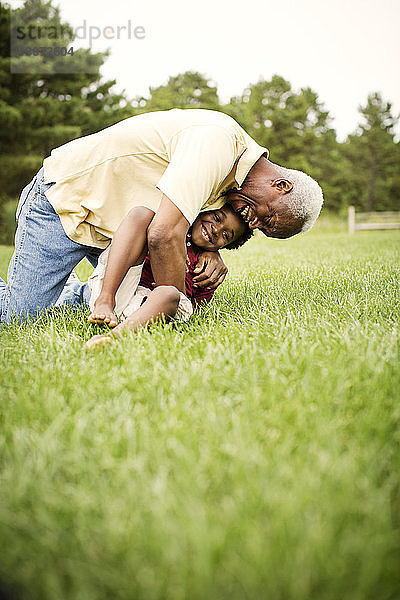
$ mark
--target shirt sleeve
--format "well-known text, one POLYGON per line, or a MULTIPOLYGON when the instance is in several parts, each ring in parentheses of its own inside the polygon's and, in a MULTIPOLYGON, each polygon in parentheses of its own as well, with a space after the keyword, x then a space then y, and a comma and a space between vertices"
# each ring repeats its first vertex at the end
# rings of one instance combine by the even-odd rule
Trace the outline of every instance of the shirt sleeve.
POLYGON ((212 125, 205 126, 193 126, 185 129, 174 136, 169 143, 170 163, 157 185, 158 189, 170 199, 182 213, 191 225, 203 206, 233 168, 238 152, 234 137, 221 127, 212 125))

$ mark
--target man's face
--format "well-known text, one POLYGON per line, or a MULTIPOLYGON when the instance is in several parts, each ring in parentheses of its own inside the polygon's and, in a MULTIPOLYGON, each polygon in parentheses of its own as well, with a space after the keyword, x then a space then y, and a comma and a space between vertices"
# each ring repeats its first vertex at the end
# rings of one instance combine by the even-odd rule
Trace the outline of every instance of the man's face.
POLYGON ((242 188, 229 190, 225 196, 235 212, 241 215, 248 224, 251 229, 260 229, 267 237, 282 238, 287 238, 300 232, 303 224, 303 219, 294 217, 284 200, 284 196, 291 191, 293 186, 288 180, 280 178, 266 177, 262 175, 255 174, 245 179, 242 188))

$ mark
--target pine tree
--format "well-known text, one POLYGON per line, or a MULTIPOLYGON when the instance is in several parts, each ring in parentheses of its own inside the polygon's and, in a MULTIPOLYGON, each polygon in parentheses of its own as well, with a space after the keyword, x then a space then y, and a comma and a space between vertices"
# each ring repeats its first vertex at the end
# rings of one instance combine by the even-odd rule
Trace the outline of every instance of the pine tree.
POLYGON ((343 150, 347 160, 346 180, 349 190, 349 203, 353 204, 368 211, 400 208, 400 168, 400 145, 394 141, 394 129, 399 117, 392 114, 392 107, 390 103, 383 100, 378 92, 369 95, 365 106, 359 108, 362 118, 361 122, 354 134, 349 135, 343 150))
MULTIPOLYGON (((26 33, 30 24, 44 28, 53 28, 58 37, 41 39, 40 46, 73 47, 73 35, 71 27, 61 19, 59 9, 54 7, 50 0, 26 0, 22 7, 14 10, 4 3, 0 3, 0 161, 0 186, 3 194, 15 196, 38 168, 42 160, 52 149, 74 138, 93 132, 119 120, 128 114, 125 96, 113 94, 112 88, 116 81, 101 82, 100 68, 106 59, 107 53, 94 53, 83 49, 75 50, 73 56, 11 56, 10 33, 15 37, 16 27, 23 27, 26 33), (72 67, 68 60, 73 60, 73 73, 65 72, 72 67)), ((20 41, 29 44, 29 37, 20 41)), ((30 40, 31 44, 39 44, 30 40)))
POLYGON ((217 88, 202 74, 189 71, 169 78, 167 84, 156 87, 150 87, 150 95, 148 98, 142 97, 137 97, 132 103, 136 114, 142 112, 146 112, 158 110, 167 110, 173 108, 197 108, 220 109, 220 105, 217 93, 217 88))

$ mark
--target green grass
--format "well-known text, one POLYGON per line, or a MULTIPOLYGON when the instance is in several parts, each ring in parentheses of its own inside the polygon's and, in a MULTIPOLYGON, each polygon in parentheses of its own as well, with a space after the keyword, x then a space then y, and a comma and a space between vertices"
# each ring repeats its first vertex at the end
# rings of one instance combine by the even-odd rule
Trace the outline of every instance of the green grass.
MULTIPOLYGON (((124 339, 118 346, 87 355, 81 345, 95 330, 85 322, 85 314, 67 311, 53 320, 19 328, 10 326, 1 332, 1 392, 0 579, 10 588, 13 598, 91 600, 105 599, 276 600, 393 600, 400 597, 400 443, 398 287, 400 235, 396 232, 361 233, 354 236, 316 233, 282 242, 255 238, 240 251, 225 254, 231 274, 212 303, 188 324, 161 326, 124 339)), ((2 247, 0 271, 4 274, 10 250, 2 247)), ((80 275, 88 274, 87 266, 80 265, 80 275)))

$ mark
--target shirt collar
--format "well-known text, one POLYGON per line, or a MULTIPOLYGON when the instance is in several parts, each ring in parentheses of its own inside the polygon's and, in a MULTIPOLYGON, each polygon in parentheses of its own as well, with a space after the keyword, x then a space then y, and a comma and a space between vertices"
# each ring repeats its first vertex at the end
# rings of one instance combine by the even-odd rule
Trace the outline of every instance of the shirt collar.
POLYGON ((245 141, 246 145, 244 151, 240 157, 238 162, 235 175, 235 180, 240 187, 250 170, 261 156, 268 158, 269 152, 266 148, 262 147, 255 142, 251 137, 246 134, 245 141))

